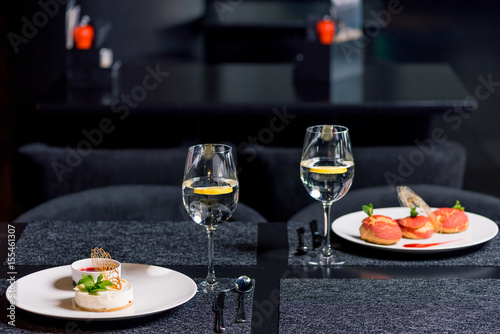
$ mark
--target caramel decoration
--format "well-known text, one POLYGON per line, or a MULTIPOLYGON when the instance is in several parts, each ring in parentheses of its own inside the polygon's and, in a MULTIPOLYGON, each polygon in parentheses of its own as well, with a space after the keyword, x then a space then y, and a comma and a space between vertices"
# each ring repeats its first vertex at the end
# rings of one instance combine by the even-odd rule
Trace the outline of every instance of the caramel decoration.
POLYGON ((122 286, 119 274, 114 263, 112 263, 112 259, 109 253, 104 251, 102 248, 97 248, 97 247, 92 250, 91 254, 91 258, 92 264, 95 268, 98 268, 103 275, 103 280, 108 280, 114 284, 113 287, 118 290, 121 290, 122 286))
POLYGON ((118 290, 121 290, 122 286, 118 271, 115 268, 113 271, 112 269, 110 276, 109 274, 108 280, 112 282, 114 284, 113 287, 118 290))

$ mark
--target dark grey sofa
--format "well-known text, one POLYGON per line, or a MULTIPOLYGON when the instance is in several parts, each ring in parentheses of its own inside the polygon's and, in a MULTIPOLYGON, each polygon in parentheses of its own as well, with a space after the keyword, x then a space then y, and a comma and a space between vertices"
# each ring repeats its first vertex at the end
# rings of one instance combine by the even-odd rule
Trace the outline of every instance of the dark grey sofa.
MULTIPOLYGON (((32 209, 18 218, 31 220, 43 216, 53 219, 76 216, 80 219, 159 219, 182 219, 183 212, 179 208, 181 201, 180 187, 182 180, 187 147, 152 149, 94 149, 89 152, 81 149, 49 146, 41 143, 34 143, 20 147, 16 179, 19 198, 26 209, 32 209)), ((294 214, 313 202, 302 185, 299 175, 301 148, 246 146, 234 151, 239 167, 240 197, 242 203, 232 219, 262 221, 286 221, 294 214)), ((356 169, 352 190, 375 186, 407 184, 434 184, 458 189, 462 187, 466 156, 465 149, 456 142, 449 141, 439 145, 428 146, 355 147, 353 151, 356 169)))
MULTIPOLYGON (((16 179, 18 197, 27 209, 15 221, 30 221, 44 219, 71 220, 164 220, 177 221, 190 219, 182 205, 181 188, 187 147, 156 149, 94 149, 87 154, 82 150, 72 148, 54 147, 38 142, 20 147, 16 179)), ((265 218, 255 210, 240 202, 231 220, 265 222, 265 218)))
MULTIPOLYGON (((40 220, 96 221, 100 220, 115 221, 191 221, 182 203, 180 186, 158 185, 115 185, 90 189, 57 197, 34 207, 17 217, 15 221, 26 222, 40 220)), ((265 222, 265 218, 256 211, 243 203, 239 203, 230 221, 265 222)))
MULTIPOLYGON (((452 141, 448 141, 442 144, 433 146, 429 144, 426 148, 418 145, 408 146, 353 147, 353 152, 355 163, 355 174, 351 190, 377 186, 416 184, 434 184, 458 189, 462 187, 465 170, 466 158, 465 148, 459 143, 452 141)), ((239 151, 241 194, 241 199, 264 215, 270 221, 282 221, 287 220, 296 212, 315 201, 308 195, 303 186, 299 176, 301 152, 301 148, 290 148, 247 146, 239 151)))

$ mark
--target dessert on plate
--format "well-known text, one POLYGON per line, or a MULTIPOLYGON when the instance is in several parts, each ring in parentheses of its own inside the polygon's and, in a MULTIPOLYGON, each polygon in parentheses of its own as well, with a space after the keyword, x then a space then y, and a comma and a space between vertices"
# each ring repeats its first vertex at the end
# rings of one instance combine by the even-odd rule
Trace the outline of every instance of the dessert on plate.
POLYGON ((464 231, 468 228, 469 224, 468 218, 464 211, 464 207, 460 205, 460 203, 457 199, 455 206, 448 208, 441 208, 434 211, 435 218, 434 223, 436 231, 440 233, 456 233, 464 231))
POLYGON ((133 303, 133 291, 131 283, 120 278, 121 283, 119 288, 108 280, 103 280, 101 275, 96 282, 91 275, 83 277, 75 288, 75 303, 82 310, 94 312, 109 312, 121 310, 130 307, 133 303))
POLYGON ((405 218, 399 219, 397 221, 401 228, 403 238, 412 239, 428 239, 433 235, 435 230, 431 220, 429 217, 418 214, 416 207, 412 207, 410 212, 410 216, 405 218))
POLYGON ((98 312, 111 312, 121 310, 130 307, 133 303, 133 291, 132 284, 126 280, 121 278, 117 270, 108 268, 111 258, 108 253, 101 249, 95 248, 92 252, 92 256, 93 266, 101 272, 96 280, 92 275, 82 274, 82 278, 78 282, 74 289, 75 293, 75 303, 77 307, 85 311, 98 312))
POLYGON ((396 221, 389 217, 381 215, 373 215, 373 205, 370 203, 369 205, 365 205, 361 208, 369 215, 362 222, 360 229, 360 233, 361 239, 372 243, 386 245, 391 245, 397 243, 402 237, 402 232, 400 226, 396 221))

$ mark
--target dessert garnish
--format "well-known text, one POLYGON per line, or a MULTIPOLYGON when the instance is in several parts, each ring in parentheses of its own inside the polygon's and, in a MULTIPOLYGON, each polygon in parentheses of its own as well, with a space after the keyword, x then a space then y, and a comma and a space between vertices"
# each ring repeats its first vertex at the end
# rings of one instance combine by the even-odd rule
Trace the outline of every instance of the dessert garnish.
POLYGON ((112 286, 114 285, 111 281, 107 280, 103 280, 103 274, 100 274, 96 282, 94 282, 94 278, 90 275, 84 276, 86 275, 82 275, 82 279, 79 280, 78 284, 78 288, 82 291, 89 292, 87 293, 96 295, 98 291, 105 291, 107 290, 106 286, 112 286))
POLYGON ((117 271, 116 266, 112 261, 112 259, 109 253, 104 251, 102 248, 97 248, 97 247, 92 250, 91 257, 93 266, 99 270, 102 274, 105 281, 109 281, 112 282, 112 287, 118 290, 120 290, 122 286, 118 271, 117 271))
POLYGON ((362 210, 370 217, 374 216, 373 215, 373 204, 371 203, 368 205, 362 205, 362 210))
POLYGON ((417 216, 418 216, 418 211, 416 210, 417 206, 415 206, 411 208, 410 211, 410 217, 413 218, 417 216))
POLYGON ((456 200, 456 204, 451 208, 456 209, 463 211, 465 211, 465 207, 462 206, 458 200, 456 200))

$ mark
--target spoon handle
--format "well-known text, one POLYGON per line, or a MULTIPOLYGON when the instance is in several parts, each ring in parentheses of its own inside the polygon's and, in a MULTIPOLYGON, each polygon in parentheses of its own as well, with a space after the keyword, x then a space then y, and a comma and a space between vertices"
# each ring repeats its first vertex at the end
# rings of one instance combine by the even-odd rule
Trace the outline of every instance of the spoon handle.
POLYGON ((244 293, 239 292, 238 307, 238 309, 236 317, 236 322, 239 323, 243 323, 247 321, 246 318, 245 308, 244 303, 244 293))

